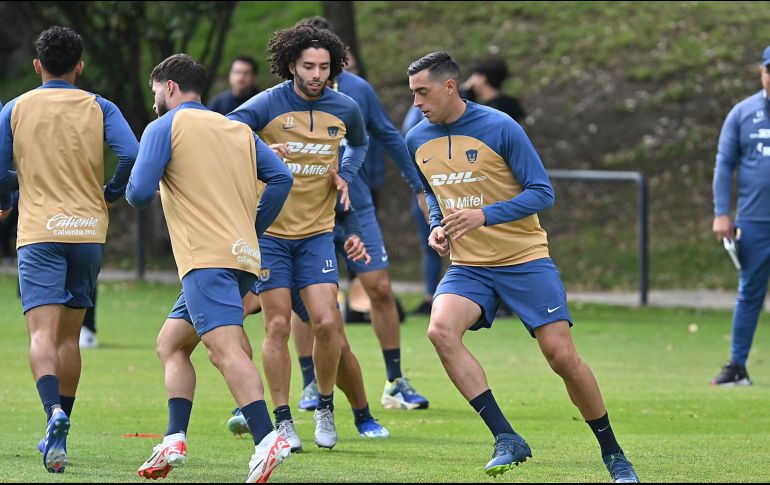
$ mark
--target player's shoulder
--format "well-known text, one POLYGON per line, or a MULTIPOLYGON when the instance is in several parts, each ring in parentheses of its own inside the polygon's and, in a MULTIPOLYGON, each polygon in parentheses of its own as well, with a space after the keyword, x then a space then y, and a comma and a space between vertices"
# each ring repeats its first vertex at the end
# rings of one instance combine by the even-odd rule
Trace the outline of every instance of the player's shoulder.
POLYGON ((747 116, 754 116, 758 110, 765 111, 765 104, 767 101, 762 90, 745 98, 737 103, 731 110, 728 116, 736 116, 740 118, 743 118, 747 116))

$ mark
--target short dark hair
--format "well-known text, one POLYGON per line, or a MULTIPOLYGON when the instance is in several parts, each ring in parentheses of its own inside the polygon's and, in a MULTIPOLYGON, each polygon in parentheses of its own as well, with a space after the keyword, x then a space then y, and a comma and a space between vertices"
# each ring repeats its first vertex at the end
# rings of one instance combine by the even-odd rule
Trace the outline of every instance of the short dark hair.
POLYGON ((506 63, 503 59, 496 57, 491 57, 482 60, 474 66, 471 72, 482 74, 486 77, 489 84, 499 90, 508 75, 508 69, 506 63))
POLYGON ((459 80, 460 76, 460 70, 459 66, 453 58, 448 53, 442 52, 434 52, 423 57, 411 63, 406 73, 410 76, 427 69, 432 77, 441 77, 445 79, 450 79, 459 80))
POLYGON ((251 66, 253 74, 257 75, 258 71, 258 65, 255 59, 249 56, 238 56, 232 61, 231 65, 231 69, 236 62, 240 62, 248 64, 251 66))
POLYGON ((294 25, 309 25, 317 29, 323 29, 327 30, 334 31, 332 24, 325 18, 321 16, 315 16, 311 17, 303 18, 294 25))
POLYGON ((60 76, 71 72, 81 60, 83 49, 83 42, 81 36, 76 32, 70 28, 58 26, 54 26, 42 32, 37 39, 35 43, 35 48, 37 59, 39 59, 45 71, 55 76, 60 76))
POLYGON ((307 24, 302 24, 294 27, 281 30, 275 32, 269 42, 268 49, 268 58, 271 68, 271 72, 286 80, 292 80, 294 76, 289 69, 289 64, 297 61, 305 50, 309 48, 326 49, 330 54, 330 78, 337 78, 348 63, 348 50, 336 34, 327 29, 319 29, 307 24))
POLYGON ((178 84, 182 92, 193 92, 198 94, 202 94, 206 86, 206 72, 205 67, 192 57, 183 53, 179 53, 169 57, 156 66, 153 70, 150 76, 150 86, 154 82, 163 82, 171 80, 178 84))

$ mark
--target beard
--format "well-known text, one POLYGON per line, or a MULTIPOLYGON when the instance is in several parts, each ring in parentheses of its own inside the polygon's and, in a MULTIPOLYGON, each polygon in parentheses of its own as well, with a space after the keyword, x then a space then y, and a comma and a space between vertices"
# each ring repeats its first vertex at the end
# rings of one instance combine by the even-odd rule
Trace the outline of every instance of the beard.
POLYGON ((320 97, 326 84, 321 80, 314 80, 308 81, 296 75, 294 77, 296 84, 300 91, 304 94, 309 98, 316 98, 320 97), (310 81, 319 83, 320 89, 314 92, 308 85, 310 81))
POLYGON ((159 118, 165 114, 169 111, 168 106, 165 100, 161 99, 161 100, 157 101, 155 106, 155 110, 159 118))

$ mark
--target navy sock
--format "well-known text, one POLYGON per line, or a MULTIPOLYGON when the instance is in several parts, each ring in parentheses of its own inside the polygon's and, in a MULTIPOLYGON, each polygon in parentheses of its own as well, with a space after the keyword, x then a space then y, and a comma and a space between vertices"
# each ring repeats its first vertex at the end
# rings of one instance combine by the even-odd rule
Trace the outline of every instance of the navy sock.
POLYGON ((610 454, 623 453, 615 437, 609 421, 608 415, 606 412, 605 415, 598 419, 591 421, 585 421, 589 426, 595 435, 601 447, 601 453, 603 457, 610 454))
POLYGON ((334 411, 333 398, 333 392, 329 395, 324 395, 319 393, 319 399, 317 407, 318 410, 327 409, 333 412, 334 411))
POLYGON ((165 434, 166 436, 182 432, 186 435, 191 413, 192 405, 192 401, 184 398, 173 398, 168 400, 169 414, 168 428, 165 434))
POLYGON ((368 403, 363 409, 357 409, 353 408, 352 411, 354 416, 355 424, 357 425, 365 421, 373 419, 372 415, 370 413, 368 403))
POLYGON ((59 380, 56 376, 50 375, 46 375, 39 378, 36 385, 42 403, 47 416, 47 420, 50 420, 52 413, 52 408, 55 406, 61 407, 59 391, 59 380))
POLYGON ((391 382, 395 381, 398 378, 402 377, 400 354, 400 347, 395 349, 387 350, 383 350, 383 356, 385 361, 387 380, 391 382))
POLYGON ((71 417, 72 411, 74 406, 74 402, 76 398, 74 396, 72 397, 60 395, 60 403, 62 409, 68 417, 71 417))
POLYGON ((302 373, 303 379, 303 388, 308 386, 315 378, 314 368, 314 364, 312 356, 308 356, 306 357, 299 357, 299 361, 302 373))
POLYGON ((471 406, 474 408, 484 421, 493 435, 494 436, 504 433, 515 433, 511 426, 502 413, 490 389, 470 401, 471 406))
POLYGON ((287 404, 283 406, 280 406, 274 409, 273 413, 275 417, 275 422, 278 423, 285 421, 292 420, 290 408, 287 404))
POLYGON ((242 408, 241 411, 246 420, 253 437, 254 445, 259 444, 267 435, 273 431, 273 427, 266 404, 264 400, 260 400, 249 404, 242 408))

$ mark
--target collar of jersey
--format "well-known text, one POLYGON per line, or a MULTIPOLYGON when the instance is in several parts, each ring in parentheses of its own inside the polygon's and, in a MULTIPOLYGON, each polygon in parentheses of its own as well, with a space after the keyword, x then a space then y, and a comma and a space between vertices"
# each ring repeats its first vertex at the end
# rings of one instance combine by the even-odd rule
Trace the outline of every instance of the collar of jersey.
POLYGON ((54 80, 50 80, 44 83, 40 88, 59 88, 74 89, 78 89, 77 87, 63 80, 55 79, 54 80))

